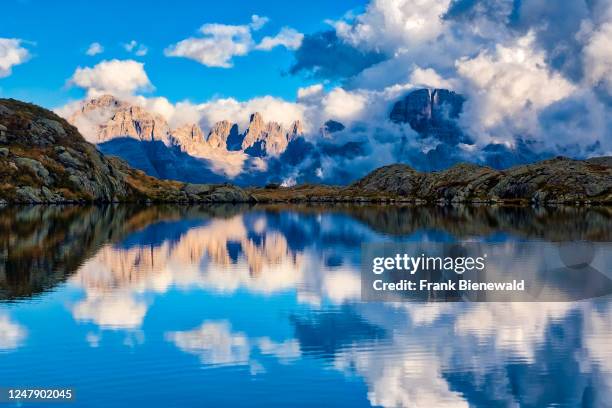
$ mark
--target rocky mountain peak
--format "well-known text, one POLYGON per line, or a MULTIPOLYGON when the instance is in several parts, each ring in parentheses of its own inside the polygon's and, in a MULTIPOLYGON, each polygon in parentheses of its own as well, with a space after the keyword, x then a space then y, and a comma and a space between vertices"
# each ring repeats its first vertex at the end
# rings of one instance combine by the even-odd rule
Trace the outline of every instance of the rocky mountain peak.
POLYGON ((262 115, 258 112, 254 112, 256 113, 251 114, 249 119, 250 125, 259 126, 259 125, 263 126, 264 121, 262 115))
POLYGON ((286 150, 288 143, 303 133, 303 128, 300 121, 295 121, 287 131, 281 124, 274 122, 265 122, 261 114, 257 112, 251 115, 249 125, 245 132, 241 147, 249 155, 258 157, 267 156, 277 156, 286 150))
POLYGON ((68 117, 68 121, 79 129, 89 142, 96 143, 104 143, 116 138, 128 137, 144 141, 161 141, 168 144, 170 140, 169 135, 169 128, 165 119, 159 115, 150 112, 138 105, 133 105, 118 99, 111 95, 103 95, 85 101, 78 110, 68 117))
POLYGON ((177 144, 184 146, 196 144, 205 142, 203 133, 201 129, 197 124, 193 123, 188 123, 171 131, 172 136, 177 144))
POLYGON ((238 129, 237 125, 230 122, 226 120, 224 120, 214 124, 209 133, 207 139, 208 144, 213 148, 218 149, 228 149, 228 138, 232 135, 238 133, 238 129))
POLYGON ((84 113, 99 109, 118 109, 123 108, 128 106, 128 104, 124 102, 119 100, 112 95, 106 94, 101 96, 87 100, 81 107, 80 111, 84 113))
POLYGON ((167 122, 159 115, 151 113, 139 106, 133 105, 129 105, 120 109, 105 123, 100 125, 99 138, 99 142, 107 141, 115 138, 119 136, 130 137, 144 141, 161 141, 169 145, 169 138, 170 134, 167 122))
POLYGON ((321 134, 325 137, 328 137, 333 133, 341 131, 345 129, 345 126, 341 123, 337 121, 331 119, 327 121, 324 124, 320 129, 321 134))
POLYGON ((434 136, 446 143, 455 144, 465 141, 466 137, 455 122, 461 114, 465 98, 461 95, 447 89, 428 89, 424 88, 412 91, 399 101, 395 103, 390 113, 390 119, 396 123, 408 123, 412 129, 423 136, 434 136))
POLYGON ((300 136, 304 133, 303 125, 301 121, 299 120, 295 120, 291 125, 288 132, 288 140, 290 141, 300 136))

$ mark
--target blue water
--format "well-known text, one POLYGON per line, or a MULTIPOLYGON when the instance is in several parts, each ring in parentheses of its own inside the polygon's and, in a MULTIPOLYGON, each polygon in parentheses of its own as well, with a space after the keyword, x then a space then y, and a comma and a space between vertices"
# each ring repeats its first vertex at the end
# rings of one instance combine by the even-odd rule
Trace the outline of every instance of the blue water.
POLYGON ((363 242, 439 241, 476 240, 495 242, 586 240, 611 241, 612 214, 599 210, 466 209, 370 207, 114 207, 29 207, 0 209, 0 387, 71 387, 77 399, 65 406, 104 407, 278 406, 493 407, 601 407, 612 406, 612 302, 606 298, 579 302, 539 303, 361 303, 359 265, 363 242))

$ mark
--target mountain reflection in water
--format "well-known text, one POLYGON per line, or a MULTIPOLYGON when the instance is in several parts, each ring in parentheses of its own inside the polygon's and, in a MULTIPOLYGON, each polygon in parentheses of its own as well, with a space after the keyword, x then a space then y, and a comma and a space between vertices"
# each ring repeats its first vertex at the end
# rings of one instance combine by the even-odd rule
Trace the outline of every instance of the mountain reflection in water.
POLYGON ((440 241, 473 240, 511 244, 523 240, 612 242, 612 209, 580 208, 539 209, 506 207, 314 206, 164 206, 134 207, 121 205, 100 207, 7 207, 0 210, 0 378, 9 379, 16 385, 69 385, 78 389, 78 402, 86 406, 170 405, 311 406, 513 406, 609 406, 612 395, 612 305, 608 298, 579 302, 547 303, 360 303, 360 258, 362 242, 440 241))

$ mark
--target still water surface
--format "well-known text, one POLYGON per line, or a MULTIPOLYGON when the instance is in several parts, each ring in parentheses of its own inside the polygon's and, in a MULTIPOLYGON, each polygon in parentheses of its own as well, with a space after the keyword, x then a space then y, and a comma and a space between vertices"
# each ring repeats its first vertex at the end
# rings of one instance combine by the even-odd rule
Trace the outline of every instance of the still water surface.
POLYGON ((360 303, 360 254, 362 242, 437 241, 472 240, 512 244, 521 241, 612 240, 612 209, 555 210, 475 208, 345 207, 207 207, 109 207, 29 207, 0 209, 0 386, 72 387, 77 390, 75 406, 101 407, 274 406, 495 407, 612 406, 612 302, 607 298, 578 302, 542 303, 360 303))

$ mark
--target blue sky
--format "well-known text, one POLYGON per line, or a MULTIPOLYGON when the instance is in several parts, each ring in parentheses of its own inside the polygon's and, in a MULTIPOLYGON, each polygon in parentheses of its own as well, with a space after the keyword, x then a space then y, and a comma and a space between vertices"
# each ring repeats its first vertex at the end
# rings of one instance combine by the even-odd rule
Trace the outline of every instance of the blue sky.
POLYGON ((112 0, 94 3, 89 2, 20 0, 2 2, 3 16, 0 37, 22 39, 31 56, 29 62, 13 67, 11 76, 0 78, 0 95, 34 102, 49 107, 59 106, 69 100, 83 97, 84 90, 66 85, 77 67, 93 66, 102 60, 115 59, 133 59, 144 63, 146 72, 155 88, 152 94, 165 96, 173 102, 185 99, 203 101, 215 96, 236 98, 242 100, 261 95, 270 95, 293 100, 298 88, 312 83, 303 75, 286 75, 294 60, 293 51, 278 47, 268 52, 254 51, 245 56, 234 57, 232 68, 208 67, 187 58, 170 58, 164 55, 164 49, 170 45, 191 36, 198 36, 197 31, 205 23, 216 23, 238 25, 248 24, 253 14, 269 18, 269 23, 253 34, 255 41, 265 36, 274 36, 283 26, 289 26, 302 33, 308 33, 329 29, 324 20, 341 18, 348 10, 361 10, 364 2, 355 0, 294 2, 267 0, 254 2, 234 1, 183 1, 174 3, 155 1, 122 1, 112 0), (148 48, 148 54, 140 57, 126 51, 122 44, 135 40, 148 48), (86 51, 92 42, 99 42, 104 48, 104 52, 94 56, 86 56, 86 51))

